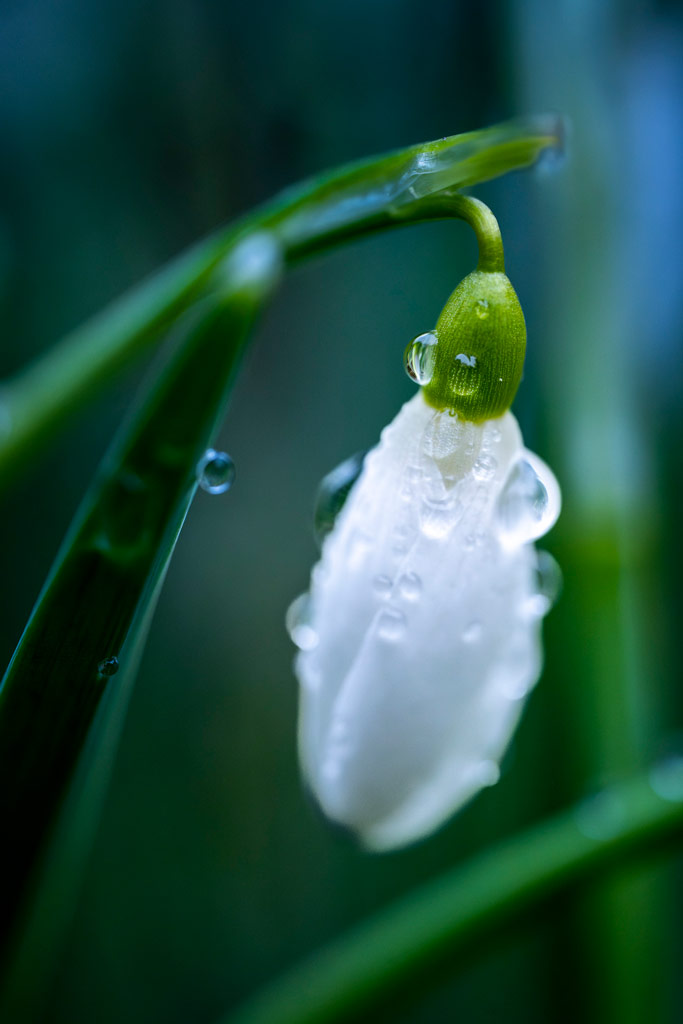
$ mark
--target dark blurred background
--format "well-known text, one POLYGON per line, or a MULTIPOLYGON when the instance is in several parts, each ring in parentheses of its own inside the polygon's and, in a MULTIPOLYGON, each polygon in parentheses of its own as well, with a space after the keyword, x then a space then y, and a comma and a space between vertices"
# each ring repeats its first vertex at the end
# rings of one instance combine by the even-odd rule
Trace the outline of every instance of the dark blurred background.
MULTIPOLYGON (((437 835, 413 849, 380 858, 362 853, 318 818, 299 782, 295 746, 296 690, 283 620, 287 603, 304 588, 315 554, 310 510, 318 479, 345 456, 370 445, 413 389, 401 366, 408 339, 432 327, 449 292, 476 261, 476 244, 462 223, 429 224, 346 247, 291 274, 258 328, 219 440, 237 462, 237 482, 226 496, 198 495, 175 554, 134 695, 110 791, 48 1016, 48 1024, 207 1024, 262 983, 376 908, 485 845, 670 750, 682 728, 675 626, 680 617, 681 259, 683 224, 683 13, 676 3, 418 3, 413 0, 222 3, 218 1, 4 0, 0 9, 0 244, 1 372, 7 375, 194 240, 300 178, 355 158, 535 112, 560 111, 570 118, 567 160, 476 189, 500 219, 509 272, 527 315, 530 354, 516 407, 528 445, 555 466, 566 496, 563 521, 547 542, 563 563, 566 595, 547 623, 547 668, 508 757, 503 779, 437 835), (608 754, 621 701, 629 706, 632 740, 624 756, 608 754)), ((600 987, 600 944, 590 945, 592 903, 577 915, 573 900, 557 900, 525 926, 459 969, 432 993, 391 1011, 397 1022, 577 1020, 600 987)), ((122 378, 50 444, 2 499, 0 654, 8 661, 71 516, 142 375, 139 369, 122 378)), ((648 875, 658 946, 638 927, 623 962, 647 960, 659 1020, 683 1018, 683 992, 672 968, 680 954, 681 926, 659 906, 679 896, 678 870, 669 862, 648 875)))

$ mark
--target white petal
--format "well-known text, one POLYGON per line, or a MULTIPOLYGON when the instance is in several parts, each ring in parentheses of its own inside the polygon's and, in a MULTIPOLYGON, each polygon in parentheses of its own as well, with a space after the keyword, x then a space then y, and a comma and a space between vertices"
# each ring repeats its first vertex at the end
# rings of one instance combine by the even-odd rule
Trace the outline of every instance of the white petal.
POLYGON ((355 830, 367 846, 380 850, 407 844, 432 831, 476 792, 497 779, 497 766, 519 718, 524 698, 540 674, 540 618, 529 613, 535 585, 535 551, 526 541, 548 530, 559 512, 559 490, 548 468, 523 448, 519 427, 512 414, 477 425, 432 410, 418 393, 400 412, 366 460, 363 471, 326 542, 312 576, 307 635, 316 640, 297 656, 296 669, 301 685, 299 746, 304 775, 328 817, 355 830), (530 483, 526 462, 542 478, 534 495, 530 483))

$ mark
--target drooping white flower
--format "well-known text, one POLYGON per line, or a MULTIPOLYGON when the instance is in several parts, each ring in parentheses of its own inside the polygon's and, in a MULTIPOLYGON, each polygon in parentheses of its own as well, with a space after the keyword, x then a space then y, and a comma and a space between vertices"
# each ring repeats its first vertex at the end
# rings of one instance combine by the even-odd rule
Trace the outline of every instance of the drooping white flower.
POLYGON ((288 615, 290 634, 301 649, 295 664, 300 683, 299 750, 304 776, 324 811, 333 820, 355 831, 367 847, 381 851, 408 844, 431 832, 481 788, 498 780, 498 765, 541 668, 540 623, 549 606, 532 542, 551 528, 560 510, 560 492, 554 476, 541 460, 524 448, 518 425, 509 409, 522 376, 527 331, 520 303, 505 272, 502 244, 494 215, 479 200, 459 196, 457 210, 478 232, 480 263, 451 294, 433 330, 419 336, 406 348, 405 369, 421 389, 382 433, 380 444, 369 453, 312 572, 310 593, 296 600, 288 615))
POLYGON ((328 817, 356 832, 367 847, 381 851, 405 845, 431 832, 481 788, 496 781, 499 763, 541 668, 540 622, 550 603, 539 585, 537 558, 532 542, 552 527, 560 508, 559 487, 548 467, 524 448, 517 422, 511 413, 475 424, 429 406, 421 391, 403 407, 366 460, 312 573, 310 595, 298 604, 289 626, 300 647, 295 669, 301 684, 299 746, 304 777, 328 817))

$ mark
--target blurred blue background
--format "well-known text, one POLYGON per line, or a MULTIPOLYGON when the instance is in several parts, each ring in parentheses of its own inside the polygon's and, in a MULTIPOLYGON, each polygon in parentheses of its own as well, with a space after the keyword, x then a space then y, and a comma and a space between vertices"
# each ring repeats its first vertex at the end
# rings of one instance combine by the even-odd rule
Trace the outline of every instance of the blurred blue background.
MULTIPOLYGON (((566 570, 565 596, 547 624, 547 669, 526 713, 501 781, 433 838, 402 854, 369 857, 326 826, 301 790, 295 750, 296 692, 283 611, 303 588, 316 555, 310 511, 318 479, 345 456, 370 445, 414 389, 401 367, 408 339, 432 327, 447 296, 476 260, 475 241, 462 223, 428 224, 355 244, 294 271, 259 326, 219 440, 237 462, 236 485, 222 498, 199 493, 178 545, 144 658, 103 818, 46 1021, 50 1024, 211 1022, 263 982, 368 913, 488 843, 675 748, 682 723, 676 628, 680 619, 681 381, 683 190, 683 12, 677 3, 497 2, 263 3, 5 0, 0 11, 0 306, 4 328, 0 370, 7 375, 197 238, 305 176, 352 159, 533 112, 560 111, 570 119, 567 160, 476 189, 499 217, 509 269, 527 316, 530 352, 516 408, 528 444, 556 468, 565 492, 565 517, 548 541, 566 570)), ((578 913, 575 899, 556 900, 527 925, 454 972, 448 983, 392 1010, 388 1019, 402 1022, 591 1020, 600 983, 600 931, 590 924, 595 907, 588 896, 578 913)), ((136 370, 75 419, 2 498, 2 656, 8 660, 78 501, 142 375, 136 370)), ((664 906, 680 895, 678 869, 670 863, 647 876, 634 900, 654 916, 658 945, 628 948, 623 962, 646 962, 655 1020, 681 1020, 683 991, 672 967, 681 953, 681 928, 664 906)))

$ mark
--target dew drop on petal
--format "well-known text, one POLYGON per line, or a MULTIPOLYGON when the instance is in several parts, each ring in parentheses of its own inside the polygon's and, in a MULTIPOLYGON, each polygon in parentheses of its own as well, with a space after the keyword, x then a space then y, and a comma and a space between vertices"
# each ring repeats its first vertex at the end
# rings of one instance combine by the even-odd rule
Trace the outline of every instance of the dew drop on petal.
POLYGON ((394 642, 399 641, 404 635, 406 627, 406 618, 400 610, 393 608, 386 608, 380 614, 378 619, 377 628, 378 636, 385 641, 394 642))
POLYGON ((536 456, 527 451, 512 467, 497 502, 495 513, 496 531, 500 540, 506 547, 513 548, 541 537, 553 526, 560 512, 561 499, 558 484, 550 469, 536 456))
POLYGON ((386 598, 391 594, 393 587, 393 583, 390 577, 384 574, 380 574, 375 576, 372 582, 373 592, 380 598, 386 598))
POLYGON ((478 299, 475 305, 475 312, 478 318, 483 319, 488 318, 489 314, 489 304, 488 300, 484 299, 478 299))
POLYGON ((533 592, 524 605, 523 614, 530 619, 545 617, 556 602, 561 592, 563 583, 562 571, 557 562, 549 552, 541 550, 536 553, 536 564, 534 568, 534 580, 532 584, 533 592))
POLYGON ((232 458, 225 452, 208 449, 199 461, 196 468, 196 477, 201 488, 210 494, 220 494, 229 490, 235 480, 236 470, 232 458))
POLYGON ((314 506, 314 530, 317 542, 321 546, 326 536, 333 530, 336 519, 343 507, 353 486, 362 472, 364 461, 367 451, 363 451, 354 454, 345 460, 324 476, 319 485, 314 506))
POLYGON ((301 651, 311 651, 318 645, 318 635, 312 625, 312 614, 310 593, 306 592, 297 597, 290 605, 285 615, 285 625, 292 641, 301 651))
POLYGON ((479 481, 487 481, 492 479, 495 474, 497 466, 496 460, 492 455, 486 454, 481 454, 475 461, 472 468, 473 476, 479 481))
POLYGON ((419 385, 424 386, 430 383, 434 372, 438 339, 436 333, 428 332, 415 337, 406 347, 404 355, 404 367, 409 377, 419 385))
POLYGON ((398 590, 400 595, 407 600, 414 601, 420 597, 423 587, 421 577, 416 573, 410 572, 401 576, 398 581, 398 590))
POLYGON ((456 518, 455 511, 450 502, 435 500, 422 502, 420 513, 420 527, 423 534, 428 538, 438 540, 445 538, 453 527, 456 518))

